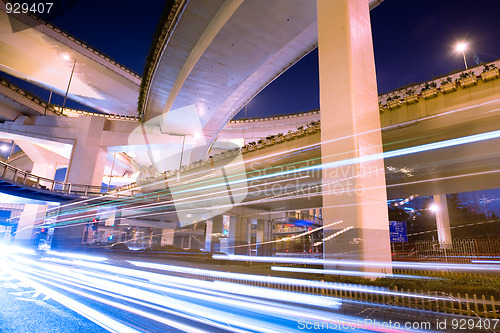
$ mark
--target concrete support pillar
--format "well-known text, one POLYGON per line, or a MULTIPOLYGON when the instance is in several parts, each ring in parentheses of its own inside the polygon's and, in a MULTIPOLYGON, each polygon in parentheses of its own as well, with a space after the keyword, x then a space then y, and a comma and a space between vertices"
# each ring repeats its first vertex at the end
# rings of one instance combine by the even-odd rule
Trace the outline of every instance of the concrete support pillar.
POLYGON ((213 219, 208 219, 206 223, 205 244, 205 251, 220 252, 220 243, 219 238, 212 237, 215 234, 222 234, 223 224, 223 215, 219 215, 212 218, 213 219))
POLYGON ((229 227, 229 235, 227 244, 228 248, 226 252, 224 253, 229 254, 239 254, 239 246, 242 245, 239 241, 238 232, 239 227, 238 222, 241 219, 236 216, 230 216, 229 227))
POLYGON ((175 229, 168 229, 164 228, 163 230, 162 228, 161 242, 161 246, 169 245, 173 245, 174 243, 174 235, 175 229))
POLYGON ((382 152, 382 145, 375 70, 368 0, 319 0, 318 5, 318 39, 319 57, 322 158, 322 163, 327 166, 323 169, 323 219, 325 224, 341 221, 341 223, 325 229, 324 259, 348 259, 360 261, 362 271, 391 272, 391 256, 388 224, 387 201, 385 183, 384 163, 382 159, 361 159, 382 152), (370 262, 382 263, 382 267, 372 268, 362 264, 370 262), (333 238, 327 238, 340 230, 340 235, 333 238))
MULTIPOLYGON (((217 215, 212 218, 213 225, 212 228, 212 234, 222 235, 223 229, 223 215, 217 215)), ((221 245, 220 242, 221 237, 212 237, 212 252, 220 252, 221 245)))
POLYGON ((100 147, 102 134, 103 132, 105 119, 101 117, 80 116, 76 132, 77 136, 74 145, 67 173, 66 181, 76 184, 101 186, 105 167, 107 160, 106 155, 106 151, 100 147))
POLYGON ((452 243, 450 224, 447 201, 446 194, 440 194, 438 195, 434 195, 434 202, 436 206, 436 222, 438 237, 440 243, 442 248, 447 247, 452 243))
POLYGON ((35 227, 36 226, 42 225, 46 210, 46 205, 29 204, 25 204, 22 212, 20 216, 16 233, 15 238, 15 242, 21 245, 28 246, 36 246, 35 242, 37 241, 37 233, 40 230, 36 230, 35 227))
POLYGON ((242 255, 249 255, 250 231, 251 226, 248 219, 241 217, 231 216, 230 221, 229 237, 232 241, 234 248, 233 254, 242 255))
POLYGON ((257 251, 257 256, 271 256, 271 244, 266 244, 270 239, 270 221, 266 220, 259 219, 257 222, 257 231, 256 235, 257 251))
POLYGON ((212 236, 213 222, 211 219, 207 219, 206 221, 205 240, 205 245, 204 250, 208 252, 210 252, 212 248, 212 236))
POLYGON ((248 254, 250 255, 254 255, 256 254, 256 247, 255 243, 259 242, 257 241, 258 237, 256 231, 256 227, 258 223, 258 219, 254 218, 248 218, 247 221, 247 228, 249 237, 249 241, 248 254), (255 231, 255 240, 253 237, 255 231))

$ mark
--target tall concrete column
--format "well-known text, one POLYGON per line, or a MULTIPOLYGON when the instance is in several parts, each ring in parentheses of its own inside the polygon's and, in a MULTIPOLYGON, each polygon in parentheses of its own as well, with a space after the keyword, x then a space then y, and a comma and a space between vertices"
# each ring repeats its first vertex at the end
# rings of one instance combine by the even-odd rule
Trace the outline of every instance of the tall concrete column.
POLYGON ((175 229, 170 229, 164 228, 160 230, 162 230, 161 239, 161 246, 169 245, 173 245, 174 243, 174 237, 175 229))
POLYGON ((30 204, 25 204, 22 212, 19 218, 17 229, 15 236, 15 242, 21 245, 27 246, 32 245, 38 245, 33 243, 33 241, 36 241, 36 234, 37 230, 34 230, 35 226, 42 225, 46 210, 46 205, 30 204))
POLYGON ((434 195, 434 202, 436 206, 435 215, 436 213, 436 222, 438 237, 440 243, 442 248, 446 247, 452 243, 452 238, 451 233, 450 224, 446 194, 441 194, 437 195, 434 195))
POLYGON ((210 252, 212 248, 212 233, 213 223, 211 219, 207 219, 206 222, 205 241, 205 245, 204 250, 208 252, 210 252))
POLYGON ((268 220, 258 219, 257 221, 256 244, 257 242, 257 255, 260 256, 267 256, 271 255, 270 250, 270 244, 266 244, 270 239, 270 234, 269 227, 270 223, 268 220), (263 243, 265 244, 260 244, 263 243))
POLYGON ((248 221, 246 218, 234 216, 230 216, 230 222, 229 235, 230 243, 233 247, 232 254, 241 255, 248 255, 249 253, 249 229, 248 221))
MULTIPOLYGON (((37 176, 49 179, 54 179, 56 169, 58 165, 66 165, 69 161, 62 156, 35 143, 24 140, 16 140, 16 143, 23 151, 33 163, 31 173, 37 176)), ((44 219, 47 208, 47 205, 29 204, 25 204, 19 219, 18 229, 16 233, 16 242, 23 244, 27 244, 34 240, 40 230, 34 227, 40 226, 44 223, 44 219)), ((53 184, 40 179, 38 186, 50 188, 53 184)), ((34 181, 32 184, 28 183, 26 185, 34 185, 34 181)))
POLYGON ((101 117, 80 116, 78 119, 78 125, 76 131, 76 136, 71 158, 69 164, 66 180, 71 183, 77 184, 101 186, 102 180, 106 163, 106 151, 101 146, 101 139, 104 128, 105 119, 101 117))
POLYGON ((376 79, 368 0, 318 0, 318 41, 319 55, 322 161, 328 168, 323 169, 323 219, 325 225, 335 222, 341 223, 325 229, 324 258, 329 259, 348 259, 361 261, 361 270, 379 272, 391 272, 391 256, 388 223, 387 198, 385 184, 384 163, 382 159, 355 160, 382 152, 382 145, 376 79), (370 262, 382 263, 381 267, 373 268, 363 264, 370 262), (341 231, 334 238, 333 233, 341 231))
POLYGON ((219 238, 214 238, 212 234, 222 234, 223 224, 223 215, 217 215, 212 218, 207 220, 205 239, 205 251, 220 252, 220 245, 219 238))
MULTIPOLYGON (((223 229, 223 224, 224 220, 223 215, 217 215, 212 218, 213 223, 212 232, 214 234, 222 235, 223 229)), ((215 252, 220 252, 221 246, 220 242, 221 238, 219 237, 215 237, 217 238, 212 238, 212 251, 215 252)))

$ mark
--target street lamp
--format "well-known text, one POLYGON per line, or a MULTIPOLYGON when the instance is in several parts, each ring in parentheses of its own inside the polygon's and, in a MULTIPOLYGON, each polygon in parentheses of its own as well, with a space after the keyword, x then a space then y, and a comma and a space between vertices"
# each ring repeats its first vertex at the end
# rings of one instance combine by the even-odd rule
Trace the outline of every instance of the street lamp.
MULTIPOLYGON (((69 93, 70 86, 74 72, 76 64, 76 58, 74 58, 74 61, 71 74, 69 80, 67 88, 63 102, 62 107, 62 111, 64 111, 64 109, 68 93, 69 93)), ((67 54, 65 54, 62 56, 64 60, 68 61, 72 58, 67 54)))
POLYGON ((465 51, 467 48, 467 43, 463 42, 458 42, 455 47, 455 50, 459 53, 461 52, 463 56, 464 61, 466 70, 468 69, 467 63, 466 60, 465 51))
POLYGON ((11 157, 15 146, 15 143, 12 139, 11 146, 11 147, 5 144, 1 146, 0 147, 0 151, 5 152, 10 151, 9 155, 7 156, 7 160, 11 157))
POLYGON ((435 213, 439 211, 439 206, 435 204, 431 204, 433 205, 430 205, 429 210, 435 213))

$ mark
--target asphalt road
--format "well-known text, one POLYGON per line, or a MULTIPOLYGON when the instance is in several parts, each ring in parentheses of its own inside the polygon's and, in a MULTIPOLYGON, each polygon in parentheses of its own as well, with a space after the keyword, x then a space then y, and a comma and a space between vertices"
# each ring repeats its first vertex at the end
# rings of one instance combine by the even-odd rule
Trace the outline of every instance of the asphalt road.
POLYGON ((24 332, 28 333, 37 332, 51 332, 55 333, 80 332, 107 332, 107 330, 64 306, 38 290, 22 282, 6 272, 3 267, 0 267, 0 332, 24 332))

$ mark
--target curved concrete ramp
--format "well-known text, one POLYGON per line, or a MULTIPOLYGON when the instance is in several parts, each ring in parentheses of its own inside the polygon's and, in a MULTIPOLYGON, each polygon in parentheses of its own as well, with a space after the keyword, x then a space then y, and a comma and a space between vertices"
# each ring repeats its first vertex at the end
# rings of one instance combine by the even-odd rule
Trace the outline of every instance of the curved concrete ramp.
POLYGON ((131 116, 136 114, 140 77, 113 60, 49 24, 42 24, 32 17, 22 14, 11 17, 7 16, 4 2, 0 2, 0 70, 35 84, 64 95, 66 91, 73 66, 75 65, 74 72, 68 97, 105 113, 118 113, 131 116), (11 20, 26 28, 14 32, 11 25, 11 20))
MULTIPOLYGON (((306 0, 254 0, 250 1, 234 0, 195 1, 176 1, 164 28, 165 34, 159 39, 149 71, 143 81, 144 91, 141 97, 142 109, 147 124, 162 128, 162 133, 170 133, 169 128, 184 128, 186 123, 181 120, 175 122, 163 115, 191 106, 195 107, 201 124, 201 131, 208 146, 212 144, 220 131, 231 118, 250 100, 271 82, 316 47, 318 38, 316 1, 306 0)), ((198 128, 188 129, 177 135, 194 135, 198 128)), ((381 1, 367 1, 373 7, 381 1)))

